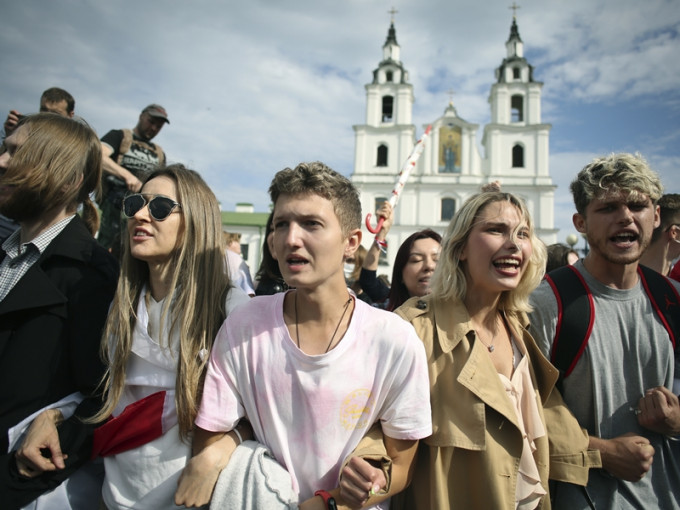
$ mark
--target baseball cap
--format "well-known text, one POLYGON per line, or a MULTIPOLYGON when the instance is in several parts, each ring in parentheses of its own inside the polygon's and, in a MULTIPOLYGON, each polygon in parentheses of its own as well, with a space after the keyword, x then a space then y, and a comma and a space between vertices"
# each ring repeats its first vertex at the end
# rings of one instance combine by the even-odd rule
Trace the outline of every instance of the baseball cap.
POLYGON ((168 118, 166 110, 161 106, 157 104, 151 104, 146 107, 141 113, 148 113, 151 117, 161 118, 169 124, 170 122, 168 118))

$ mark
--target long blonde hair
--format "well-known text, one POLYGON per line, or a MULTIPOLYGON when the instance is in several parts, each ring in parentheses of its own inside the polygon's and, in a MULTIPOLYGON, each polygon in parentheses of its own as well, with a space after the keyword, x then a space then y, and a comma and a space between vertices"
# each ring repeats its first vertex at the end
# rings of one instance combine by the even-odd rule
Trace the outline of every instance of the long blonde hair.
POLYGON ((444 236, 440 258, 431 280, 431 293, 440 299, 455 298, 463 301, 467 292, 467 284, 461 255, 467 243, 470 233, 484 208, 495 202, 506 201, 516 207, 522 219, 528 227, 532 253, 524 273, 517 288, 502 293, 498 306, 507 312, 530 312, 529 295, 539 284, 544 274, 546 259, 545 244, 536 237, 531 217, 523 201, 512 194, 498 191, 485 191, 470 197, 452 219, 444 236))
MULTIPOLYGON (((153 172, 144 182, 162 176, 172 179, 177 186, 177 200, 182 206, 179 211, 183 218, 182 233, 173 257, 173 271, 169 294, 163 306, 161 324, 169 314, 171 324, 168 339, 175 332, 179 332, 179 354, 177 365, 175 400, 181 437, 186 440, 192 430, 200 401, 209 353, 218 330, 227 315, 224 307, 226 294, 230 286, 222 246, 221 216, 217 199, 198 173, 178 163, 153 172)), ((112 413, 120 400, 125 383, 126 367, 131 351, 136 315, 142 289, 149 279, 148 264, 131 256, 129 245, 129 236, 125 235, 120 277, 114 301, 106 323, 102 344, 102 354, 108 366, 104 381, 106 396, 103 408, 92 421, 101 421, 112 413)))

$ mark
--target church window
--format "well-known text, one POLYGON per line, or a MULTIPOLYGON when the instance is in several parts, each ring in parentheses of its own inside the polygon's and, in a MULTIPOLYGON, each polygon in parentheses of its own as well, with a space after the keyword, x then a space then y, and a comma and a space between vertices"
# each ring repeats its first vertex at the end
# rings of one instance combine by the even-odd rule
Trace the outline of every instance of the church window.
POLYGON ((385 95, 382 99, 382 121, 387 122, 392 121, 393 117, 393 108, 394 100, 393 96, 385 95))
POLYGON ((393 72, 391 71, 387 71, 386 74, 386 81, 389 82, 393 82, 393 72))
POLYGON ((511 122, 523 122, 523 95, 513 95, 511 98, 511 122))
POLYGON ((384 144, 380 144, 377 149, 377 161, 376 166, 381 167, 386 167, 388 164, 388 147, 384 144))
POLYGON ((451 198, 445 198, 441 200, 441 208, 440 221, 448 221, 452 219, 455 213, 455 200, 451 198))
POLYGON ((512 149, 512 168, 520 168, 524 167, 524 147, 519 144, 515 144, 512 149))
POLYGON ((518 67, 514 67, 516 68, 513 68, 513 79, 520 79, 520 70, 518 67))

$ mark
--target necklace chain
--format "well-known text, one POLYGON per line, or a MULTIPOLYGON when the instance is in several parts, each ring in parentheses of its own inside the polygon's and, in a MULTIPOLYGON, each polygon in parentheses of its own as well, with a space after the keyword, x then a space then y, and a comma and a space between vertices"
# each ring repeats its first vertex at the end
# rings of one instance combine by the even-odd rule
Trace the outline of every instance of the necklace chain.
POLYGON ((494 344, 496 336, 498 332, 498 315, 496 315, 495 318, 495 325, 494 330, 492 334, 492 338, 491 343, 487 344, 483 341, 478 331, 477 335, 480 337, 479 338, 482 343, 486 347, 489 352, 493 352, 495 348, 494 344))
MULTIPOLYGON (((344 307, 343 312, 335 329, 327 347, 324 353, 327 353, 332 345, 335 337, 337 333, 352 300, 350 295, 348 299, 345 303, 344 307)), ((300 343, 298 323, 297 296, 297 291, 295 291, 294 305, 295 317, 295 323, 296 339, 298 348, 300 349, 300 343)))

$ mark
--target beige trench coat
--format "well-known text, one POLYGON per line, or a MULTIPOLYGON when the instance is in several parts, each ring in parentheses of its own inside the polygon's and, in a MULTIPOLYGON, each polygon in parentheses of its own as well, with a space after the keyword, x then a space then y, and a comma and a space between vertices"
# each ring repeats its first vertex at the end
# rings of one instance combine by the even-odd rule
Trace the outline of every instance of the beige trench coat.
MULTIPOLYGON (((428 298, 411 298, 396 313, 412 323, 425 345, 428 358, 433 419, 433 435, 420 442, 417 461, 411 486, 393 501, 393 509, 476 509, 515 510, 515 489, 523 444, 516 413, 482 342, 477 342, 465 306, 457 300, 443 302, 428 298)), ((600 467, 599 451, 588 450, 588 436, 567 408, 555 386, 559 373, 542 355, 526 328, 528 322, 525 314, 508 316, 512 330, 521 335, 531 361, 531 371, 539 412, 545 424, 548 435, 535 440, 536 450, 534 454, 544 489, 548 492, 548 478, 583 485, 587 484, 589 467, 600 467)), ((542 510, 551 508, 549 497, 545 496, 538 507, 542 510)))

